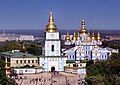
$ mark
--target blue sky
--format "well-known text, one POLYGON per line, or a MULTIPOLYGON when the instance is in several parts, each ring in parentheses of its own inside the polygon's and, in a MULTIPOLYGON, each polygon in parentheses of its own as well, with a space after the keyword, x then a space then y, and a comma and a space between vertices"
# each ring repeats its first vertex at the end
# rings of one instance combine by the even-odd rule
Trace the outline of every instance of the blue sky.
POLYGON ((65 30, 73 29, 77 29, 79 30, 81 26, 81 20, 84 19, 85 19, 86 28, 89 30, 93 29, 100 30, 105 29, 107 30, 112 29, 116 29, 120 30, 120 0, 0 0, 0 29, 34 29, 44 29, 48 22, 49 13, 52 8, 54 19, 55 17, 55 24, 57 25, 58 29, 67 29, 65 30))

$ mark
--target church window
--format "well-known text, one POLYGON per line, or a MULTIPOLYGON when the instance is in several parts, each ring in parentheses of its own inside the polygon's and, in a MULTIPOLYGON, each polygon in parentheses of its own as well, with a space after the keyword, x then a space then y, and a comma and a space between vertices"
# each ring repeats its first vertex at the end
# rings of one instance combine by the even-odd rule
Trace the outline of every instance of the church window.
POLYGON ((52 45, 51 48, 52 51, 54 51, 54 45, 52 45))
POLYGON ((71 54, 70 57, 71 59, 71 54))
POLYGON ((102 57, 103 59, 103 54, 102 57))
POLYGON ((106 59, 106 54, 105 57, 106 59))
POLYGON ((74 59, 74 54, 73 57, 74 59))

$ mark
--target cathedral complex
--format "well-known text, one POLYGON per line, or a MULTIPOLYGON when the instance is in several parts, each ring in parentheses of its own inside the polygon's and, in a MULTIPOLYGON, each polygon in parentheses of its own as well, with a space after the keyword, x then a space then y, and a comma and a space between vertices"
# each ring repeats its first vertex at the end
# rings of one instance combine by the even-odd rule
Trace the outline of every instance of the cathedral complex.
POLYGON ((65 69, 65 67, 74 67, 79 68, 81 65, 81 61, 93 60, 96 61, 100 60, 104 60, 108 59, 109 55, 109 53, 107 49, 105 48, 101 48, 102 43, 100 34, 99 31, 97 35, 96 38, 94 33, 90 34, 85 27, 85 22, 83 19, 81 23, 81 28, 78 33, 73 33, 72 37, 70 36, 68 32, 66 34, 64 38, 64 40, 61 40, 59 32, 54 22, 54 20, 52 12, 50 12, 48 23, 46 26, 45 31, 45 39, 44 54, 40 57, 39 61, 41 66, 43 67, 45 71, 55 71, 53 70, 60 71, 64 71, 65 69))
POLYGON ((13 67, 17 74, 22 74, 35 73, 39 73, 43 71, 63 71, 73 73, 81 74, 85 74, 86 76, 86 62, 90 60, 93 60, 94 62, 102 60, 107 60, 110 56, 112 52, 117 53, 119 51, 108 47, 104 48, 102 48, 102 44, 100 32, 98 32, 96 36, 93 31, 93 33, 90 33, 85 27, 85 22, 83 19, 81 22, 81 27, 77 33, 75 32, 72 33, 72 35, 67 32, 65 35, 60 35, 56 25, 55 26, 53 15, 51 10, 49 17, 48 24, 46 25, 45 32, 44 42, 43 51, 42 55, 36 56, 32 54, 19 52, 21 51, 19 50, 15 50, 3 52, 1 52, 0 57, 5 63, 6 73, 8 76, 10 73, 10 68, 13 67), (35 66, 35 68, 22 68, 25 66, 35 66))

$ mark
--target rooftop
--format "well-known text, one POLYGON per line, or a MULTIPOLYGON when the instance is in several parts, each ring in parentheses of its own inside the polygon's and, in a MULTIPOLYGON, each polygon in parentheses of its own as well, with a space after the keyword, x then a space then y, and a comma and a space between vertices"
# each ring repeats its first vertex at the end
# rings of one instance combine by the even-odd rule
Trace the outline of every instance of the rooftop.
POLYGON ((26 53, 18 52, 6 51, 8 52, 1 52, 0 56, 1 55, 2 56, 14 58, 36 58, 38 56, 34 56, 36 55, 26 53))

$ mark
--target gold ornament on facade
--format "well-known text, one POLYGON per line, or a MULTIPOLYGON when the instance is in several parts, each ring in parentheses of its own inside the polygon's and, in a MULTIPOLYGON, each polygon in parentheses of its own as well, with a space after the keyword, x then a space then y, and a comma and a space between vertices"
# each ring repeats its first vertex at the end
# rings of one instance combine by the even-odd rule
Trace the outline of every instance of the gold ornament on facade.
POLYGON ((45 32, 57 32, 57 28, 55 24, 54 25, 54 20, 53 15, 51 10, 48 22, 48 25, 46 27, 45 32))
POLYGON ((75 31, 72 37, 72 41, 73 39, 75 41, 77 38, 75 31))
POLYGON ((79 32, 78 32, 77 36, 77 40, 81 40, 81 38, 79 32))
POLYGON ((98 31, 97 40, 101 40, 100 33, 98 31))
POLYGON ((80 34, 88 34, 88 32, 85 28, 85 22, 83 18, 81 25, 82 24, 80 32, 79 30, 80 34))
POLYGON ((70 41, 70 36, 68 32, 67 33, 65 39, 65 41, 70 41))
POLYGON ((94 31, 92 34, 92 40, 95 40, 94 31))

